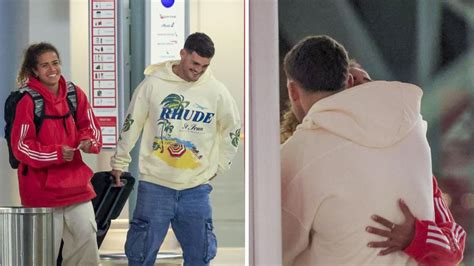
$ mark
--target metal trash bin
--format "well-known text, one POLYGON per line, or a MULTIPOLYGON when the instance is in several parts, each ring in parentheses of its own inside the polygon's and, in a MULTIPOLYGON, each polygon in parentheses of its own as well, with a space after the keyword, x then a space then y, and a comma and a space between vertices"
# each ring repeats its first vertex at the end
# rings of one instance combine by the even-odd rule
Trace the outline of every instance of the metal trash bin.
POLYGON ((34 208, 12 207, 0 207, 0 266, 48 266, 55 265, 56 259, 54 258, 53 217, 53 209, 49 208, 34 208))

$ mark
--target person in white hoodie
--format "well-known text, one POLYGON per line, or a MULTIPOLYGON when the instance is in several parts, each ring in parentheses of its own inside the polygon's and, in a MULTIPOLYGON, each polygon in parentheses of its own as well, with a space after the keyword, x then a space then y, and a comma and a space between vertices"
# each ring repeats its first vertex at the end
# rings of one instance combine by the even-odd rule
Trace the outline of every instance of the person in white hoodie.
POLYGON ((215 50, 212 40, 205 33, 192 33, 186 40, 183 48, 180 52, 181 59, 177 61, 170 61, 150 66, 145 69, 145 78, 134 92, 119 140, 116 152, 111 161, 112 173, 115 177, 117 185, 120 185, 120 177, 131 161, 130 152, 143 129, 139 158, 140 181, 138 186, 137 203, 127 236, 125 251, 130 265, 154 265, 157 254, 167 232, 170 224, 183 250, 184 265, 208 265, 210 260, 216 255, 217 243, 213 230, 211 208, 209 197, 212 187, 208 181, 229 168, 238 146, 241 123, 236 103, 224 85, 213 77, 209 66, 215 50))
POLYGON ((365 232, 367 224, 377 225, 369 218, 376 213, 398 224, 405 219, 396 202, 402 197, 417 218, 425 220, 434 220, 433 191, 430 150, 426 137, 426 123, 420 115, 421 89, 414 85, 398 82, 374 81, 366 83, 353 90, 344 90, 352 86, 353 80, 348 70, 348 54, 341 45, 328 36, 311 36, 297 43, 285 57, 284 65, 289 96, 293 111, 301 124, 281 148, 282 170, 281 185, 282 189, 283 265, 417 265, 416 261, 403 252, 395 252, 379 257, 379 250, 368 247, 366 243, 373 241, 373 237, 365 232))
MULTIPOLYGON (((462 226, 456 223, 446 203, 443 198, 443 193, 437 184, 436 176, 433 176, 433 197, 435 220, 419 220, 412 214, 408 206, 401 199, 399 202, 400 209, 404 215, 404 222, 397 224, 375 214, 371 217, 374 221, 380 224, 378 227, 372 226, 367 226, 366 231, 383 237, 383 240, 373 241, 369 242, 368 246, 380 250, 379 255, 385 255, 398 251, 402 251, 417 261, 420 265, 440 266, 457 265, 462 261, 464 250, 466 237, 466 233, 462 226)), ((284 143, 292 135, 299 123, 292 111, 291 107, 284 113, 281 125, 281 143, 284 143)), ((357 86, 371 81, 370 76, 355 60, 351 60, 349 64, 349 72, 353 77, 354 82, 352 88, 359 88, 357 86)))

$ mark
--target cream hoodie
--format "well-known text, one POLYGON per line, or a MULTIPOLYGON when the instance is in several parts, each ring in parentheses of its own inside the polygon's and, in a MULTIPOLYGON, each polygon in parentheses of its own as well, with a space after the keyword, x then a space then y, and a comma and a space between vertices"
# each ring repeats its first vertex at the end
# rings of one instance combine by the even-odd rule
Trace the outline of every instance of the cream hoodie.
POLYGON ((146 77, 135 91, 130 104, 115 154, 110 161, 113 169, 125 170, 131 161, 130 152, 143 129, 140 148, 139 161, 139 169, 142 180, 148 181, 174 189, 179 190, 190 188, 205 183, 216 174, 230 168, 231 161, 236 153, 239 140, 241 123, 236 103, 224 85, 215 79, 209 69, 195 82, 188 82, 175 75, 172 71, 172 65, 180 63, 177 61, 171 61, 160 64, 152 65, 145 70, 146 77))
POLYGON ((283 265, 417 265, 415 261, 401 251, 384 256, 378 256, 379 249, 367 248, 367 242, 385 239, 365 232, 366 226, 371 225, 382 228, 370 219, 371 215, 378 214, 396 223, 403 222, 403 216, 398 207, 397 199, 403 198, 418 219, 434 220, 431 162, 430 150, 426 137, 427 126, 420 114, 421 89, 414 85, 397 82, 375 81, 341 92, 321 100, 314 104, 295 133, 281 148, 282 160, 282 213, 283 235, 283 265))

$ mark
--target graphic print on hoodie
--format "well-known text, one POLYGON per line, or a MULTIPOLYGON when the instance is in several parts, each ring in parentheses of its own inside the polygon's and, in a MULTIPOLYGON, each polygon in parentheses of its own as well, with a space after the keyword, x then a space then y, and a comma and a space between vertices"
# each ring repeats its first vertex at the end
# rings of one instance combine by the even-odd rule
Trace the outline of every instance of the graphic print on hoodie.
POLYGON ((207 108, 196 103, 192 105, 194 108, 187 108, 190 104, 183 95, 173 94, 169 94, 160 104, 162 108, 160 117, 157 121, 158 128, 160 129, 159 135, 155 136, 153 144, 154 155, 160 158, 172 167, 182 169, 193 169, 197 168, 201 165, 199 161, 202 157, 199 151, 194 144, 190 141, 172 136, 173 130, 175 130, 173 123, 174 119, 184 121, 180 130, 192 133, 201 134, 205 132, 204 126, 211 123, 215 115, 215 112, 205 112, 207 108))

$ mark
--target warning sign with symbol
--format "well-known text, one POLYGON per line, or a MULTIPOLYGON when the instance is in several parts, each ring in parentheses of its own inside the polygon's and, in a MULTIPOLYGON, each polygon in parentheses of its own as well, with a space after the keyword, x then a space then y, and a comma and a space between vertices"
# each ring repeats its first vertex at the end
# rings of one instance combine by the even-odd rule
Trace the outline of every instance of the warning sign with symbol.
POLYGON ((103 144, 104 148, 116 148, 118 133, 118 102, 117 61, 117 0, 90 0, 90 13, 89 17, 90 21, 89 37, 90 65, 90 97, 92 106, 102 128, 103 144))

